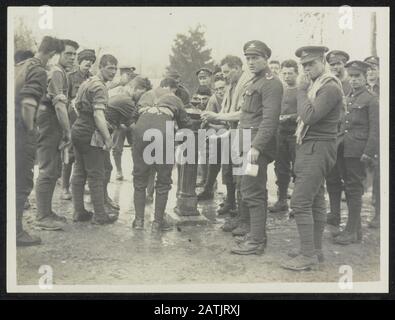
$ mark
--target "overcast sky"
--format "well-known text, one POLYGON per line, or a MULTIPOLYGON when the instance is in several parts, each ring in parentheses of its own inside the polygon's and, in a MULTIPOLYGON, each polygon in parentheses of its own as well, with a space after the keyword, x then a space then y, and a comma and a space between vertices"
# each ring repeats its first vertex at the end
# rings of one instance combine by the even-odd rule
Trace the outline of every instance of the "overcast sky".
POLYGON ((233 54, 241 57, 243 44, 248 40, 257 39, 264 41, 272 50, 272 59, 280 59, 295 58, 294 53, 298 47, 311 44, 320 44, 322 37, 323 43, 331 49, 341 49, 349 52, 352 59, 363 59, 370 54, 370 20, 371 12, 377 12, 378 32, 378 54, 388 49, 388 44, 383 44, 382 20, 386 19, 387 9, 365 8, 353 8, 353 29, 343 31, 339 26, 340 13, 339 8, 257 7, 231 7, 227 8, 213 7, 162 7, 144 8, 116 7, 112 8, 96 7, 53 7, 53 30, 40 30, 39 25, 40 14, 37 7, 10 8, 13 17, 22 17, 25 23, 32 31, 38 42, 45 34, 76 40, 82 48, 103 48, 103 53, 113 53, 122 64, 130 63, 136 66, 138 72, 153 74, 162 74, 169 61, 169 56, 176 33, 186 33, 189 28, 201 24, 206 32, 207 46, 212 49, 212 57, 216 62, 228 54, 233 54), (320 32, 320 24, 314 19, 302 22, 300 20, 302 12, 315 12, 324 14, 322 36, 320 32), (310 38, 314 33, 314 39, 310 38))

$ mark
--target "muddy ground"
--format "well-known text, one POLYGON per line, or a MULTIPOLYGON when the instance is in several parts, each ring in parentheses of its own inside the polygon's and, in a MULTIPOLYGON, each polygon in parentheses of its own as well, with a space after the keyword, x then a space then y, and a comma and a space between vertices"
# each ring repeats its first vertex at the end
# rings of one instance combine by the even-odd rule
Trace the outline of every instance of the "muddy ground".
MULTIPOLYGON (((41 275, 38 271, 41 265, 52 266, 54 285, 104 285, 230 283, 303 282, 339 282, 339 266, 350 265, 353 269, 353 281, 379 281, 379 230, 367 229, 367 222, 373 213, 370 203, 370 192, 364 195, 363 215, 363 243, 344 246, 332 244, 329 229, 324 232, 324 252, 326 260, 319 271, 297 273, 280 268, 280 264, 286 257, 286 252, 291 248, 299 245, 295 222, 286 215, 268 214, 268 246, 264 256, 242 256, 229 254, 234 242, 230 233, 223 232, 220 228, 225 219, 216 217, 216 209, 223 198, 225 189, 219 177, 215 200, 203 202, 199 205, 199 210, 211 221, 205 226, 182 226, 155 238, 150 232, 150 224, 153 208, 152 204, 146 207, 146 223, 144 231, 135 231, 131 226, 134 216, 132 201, 133 189, 131 181, 131 173, 132 167, 130 150, 126 149, 123 154, 124 182, 115 181, 115 171, 109 187, 111 197, 120 203, 121 208, 119 219, 115 224, 107 226, 98 226, 87 223, 72 223, 72 202, 60 200, 60 184, 56 188, 53 208, 59 214, 68 218, 67 230, 55 232, 36 230, 34 226, 34 219, 36 212, 34 192, 30 196, 31 208, 25 213, 25 226, 32 233, 39 235, 43 241, 42 245, 34 247, 17 248, 17 267, 18 285, 37 284, 41 275)), ((268 175, 269 203, 276 201, 276 188, 273 167, 270 165, 268 175)), ((173 175, 174 186, 169 197, 167 211, 173 210, 175 205, 176 181, 176 171, 173 175)), ((343 224, 346 217, 345 202, 342 202, 343 224)), ((86 208, 92 208, 88 202, 86 208)))

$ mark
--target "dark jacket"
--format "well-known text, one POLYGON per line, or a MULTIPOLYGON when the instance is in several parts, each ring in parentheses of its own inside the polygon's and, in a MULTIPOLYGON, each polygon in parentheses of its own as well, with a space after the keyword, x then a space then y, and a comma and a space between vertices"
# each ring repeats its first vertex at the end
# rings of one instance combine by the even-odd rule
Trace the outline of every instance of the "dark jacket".
POLYGON ((360 158, 363 153, 371 157, 378 153, 379 139, 379 106, 378 97, 364 88, 356 92, 352 92, 346 97, 347 105, 347 109, 344 121, 344 157, 351 157, 360 158))
POLYGON ((23 61, 15 66, 15 115, 16 123, 19 123, 21 120, 21 108, 20 103, 23 99, 27 97, 32 98, 36 101, 38 105, 45 93, 47 85, 47 74, 45 69, 42 65, 40 60, 36 58, 32 58, 23 61))
POLYGON ((303 141, 314 140, 322 141, 329 140, 336 140, 338 133, 341 116, 341 111, 344 107, 343 100, 343 94, 341 88, 334 81, 330 81, 323 85, 317 92, 316 97, 313 103, 309 99, 306 90, 298 90, 297 99, 297 109, 298 115, 309 128, 303 140, 303 141))
POLYGON ((240 129, 247 129, 251 128, 251 146, 258 150, 270 158, 274 160, 276 151, 276 135, 278 128, 279 117, 281 110, 281 105, 283 94, 283 87, 281 82, 277 77, 272 75, 269 69, 265 69, 259 74, 255 75, 247 85, 244 94, 244 101, 241 108, 241 113, 239 125, 240 129))

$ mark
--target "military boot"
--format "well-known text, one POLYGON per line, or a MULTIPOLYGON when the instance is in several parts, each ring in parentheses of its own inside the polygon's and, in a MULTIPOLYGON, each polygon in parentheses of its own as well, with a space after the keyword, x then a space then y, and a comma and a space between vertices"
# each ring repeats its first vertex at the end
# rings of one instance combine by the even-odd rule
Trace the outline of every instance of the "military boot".
POLYGON ((288 189, 288 185, 282 184, 280 184, 278 190, 278 200, 273 206, 269 206, 268 209, 270 212, 277 213, 284 212, 288 212, 288 205, 287 201, 288 189))
POLYGON ((144 221, 145 209, 146 200, 145 191, 141 190, 136 190, 135 188, 134 195, 134 202, 135 216, 135 220, 139 220, 144 221))
POLYGON ((210 190, 204 189, 202 192, 197 195, 197 200, 199 201, 212 200, 214 198, 214 194, 212 190, 210 190))
POLYGON ((284 212, 288 212, 289 207, 286 199, 279 199, 273 206, 269 206, 268 209, 270 212, 277 213, 284 212))
POLYGON ((32 246, 41 244, 41 240, 39 237, 31 235, 24 230, 20 231, 22 232, 17 233, 16 238, 16 244, 18 247, 27 246, 32 246))
POLYGON ((151 231, 153 233, 158 233, 164 231, 168 231, 172 229, 172 225, 169 223, 165 217, 165 211, 167 203, 168 196, 168 192, 164 193, 160 193, 156 192, 155 199, 155 205, 154 220, 152 224, 151 231))
POLYGON ((307 271, 318 270, 319 263, 317 255, 308 256, 300 254, 295 257, 290 259, 282 264, 281 267, 285 269, 296 271, 307 271))
POLYGON ((136 218, 136 220, 135 218, 132 224, 132 227, 137 230, 143 230, 144 228, 144 221, 145 220, 141 219, 136 218))
POLYGON ((111 224, 115 222, 118 218, 118 216, 117 214, 109 213, 105 213, 103 214, 95 214, 93 215, 92 224, 101 225, 111 224))
POLYGON ((246 239, 245 240, 238 243, 231 249, 231 253, 242 255, 253 255, 251 254, 261 255, 264 253, 266 245, 266 241, 259 241, 259 242, 255 240, 250 237, 246 237, 246 239))
POLYGON ((240 222, 238 226, 232 231, 232 235, 235 236, 244 236, 248 233, 250 232, 250 223, 244 222, 240 222))
MULTIPOLYGON (((315 255, 317 256, 318 260, 320 263, 324 262, 324 255, 322 249, 315 249, 315 255)), ((294 258, 301 254, 301 253, 300 249, 291 249, 287 254, 289 257, 294 258)))
POLYGON ((76 222, 83 222, 90 221, 92 219, 93 215, 93 213, 86 210, 85 210, 81 212, 76 212, 74 211, 73 217, 73 221, 76 222))
POLYGON ((329 192, 328 195, 329 195, 330 209, 330 213, 328 213, 327 218, 327 224, 337 227, 339 227, 341 220, 341 213, 340 215, 341 209, 340 205, 341 201, 341 192, 329 192))
POLYGON ((222 227, 220 228, 225 232, 229 232, 237 228, 239 225, 240 223, 238 215, 237 217, 232 217, 226 220, 226 221, 222 227))

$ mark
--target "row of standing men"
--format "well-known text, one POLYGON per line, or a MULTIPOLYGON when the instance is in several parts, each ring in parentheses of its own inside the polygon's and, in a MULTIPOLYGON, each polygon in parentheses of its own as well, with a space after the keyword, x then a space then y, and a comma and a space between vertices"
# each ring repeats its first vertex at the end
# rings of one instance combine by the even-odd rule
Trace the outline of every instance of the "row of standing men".
MULTIPOLYGON (((285 267, 295 270, 309 269, 322 260, 322 234, 327 219, 323 184, 325 177, 337 176, 344 184, 349 212, 347 227, 335 236, 335 241, 345 244, 359 241, 361 237, 360 212, 365 166, 374 164, 378 154, 378 98, 367 86, 367 74, 371 68, 378 70, 378 57, 369 57, 368 62, 354 61, 347 63, 348 55, 341 51, 333 51, 325 56, 326 47, 302 47, 296 51, 305 72, 298 85, 292 79, 298 72, 297 62, 290 60, 283 62, 282 70, 285 87, 270 68, 267 62, 271 55, 271 49, 263 42, 254 40, 246 43, 243 48, 249 71, 243 73, 241 59, 229 55, 221 61, 221 70, 228 85, 226 90, 221 78, 217 79, 214 99, 221 100, 220 109, 203 111, 202 118, 206 124, 252 130, 252 142, 248 153, 251 161, 259 165, 258 175, 254 177, 246 175, 234 180, 230 166, 221 167, 228 194, 222 211, 234 208, 236 189, 238 209, 236 217, 228 220, 223 229, 239 236, 231 252, 239 254, 261 254, 266 247, 267 165, 275 159, 279 199, 272 210, 283 206, 292 171, 295 183, 291 204, 301 239, 301 248, 292 254, 285 267), (349 81, 325 71, 326 61, 335 69, 334 65, 346 65, 349 81), (281 181, 281 163, 285 161, 293 166, 281 181), (294 137, 297 146, 295 161, 292 156, 294 137)), ((147 166, 142 158, 142 133, 154 124, 162 130, 164 121, 175 120, 180 128, 192 125, 184 109, 188 94, 173 74, 168 74, 158 89, 152 90, 149 80, 138 76, 124 88, 125 93, 109 99, 105 82, 113 80, 117 67, 117 59, 107 54, 100 59, 98 76, 89 77, 89 68, 96 58, 93 50, 82 50, 78 56, 80 69, 67 75, 67 70, 73 63, 79 45, 72 41, 45 37, 35 57, 18 64, 16 70, 16 132, 17 242, 21 245, 37 244, 41 240, 26 233, 22 227, 23 205, 32 187, 32 131, 35 117, 38 127, 38 157, 40 172, 36 183, 37 225, 45 230, 59 230, 65 218, 54 213, 51 206, 53 191, 60 172, 59 166, 62 150, 68 150, 72 140, 76 161, 73 172, 72 187, 75 221, 92 220, 92 214, 85 209, 83 202, 84 184, 88 181, 94 208, 93 221, 101 224, 115 222, 117 206, 108 196, 106 189, 111 169, 108 150, 114 146, 109 131, 133 128, 134 198, 136 217, 133 226, 137 229, 143 229, 146 192, 151 169, 157 172, 154 231, 161 231, 169 228, 164 215, 168 192, 171 187, 171 165, 147 166), (44 66, 55 53, 60 53, 59 62, 47 76, 44 66), (78 114, 71 131, 69 112, 78 114), (153 113, 151 109, 154 101, 158 113, 153 113), (67 104, 75 97, 75 103, 67 104)), ((211 196, 212 176, 209 164, 205 188, 199 196, 201 200, 211 196)), ((332 216, 336 216, 336 203, 331 200, 332 216)), ((203 68, 196 74, 202 78, 207 71, 203 68)), ((342 186, 331 190, 341 193, 342 186)))

